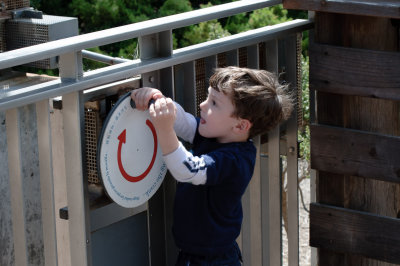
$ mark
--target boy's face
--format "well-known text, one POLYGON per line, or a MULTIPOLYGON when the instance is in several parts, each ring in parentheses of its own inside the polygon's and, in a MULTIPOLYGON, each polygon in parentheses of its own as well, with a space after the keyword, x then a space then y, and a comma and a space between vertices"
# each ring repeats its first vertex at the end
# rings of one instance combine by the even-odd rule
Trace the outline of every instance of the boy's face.
POLYGON ((223 92, 219 92, 209 86, 208 91, 208 97, 205 101, 200 104, 201 113, 201 117, 199 127, 199 132, 201 136, 209 138, 216 138, 220 143, 231 142, 231 137, 233 129, 238 123, 238 119, 232 116, 234 110, 234 106, 231 99, 229 95, 225 95, 223 92))

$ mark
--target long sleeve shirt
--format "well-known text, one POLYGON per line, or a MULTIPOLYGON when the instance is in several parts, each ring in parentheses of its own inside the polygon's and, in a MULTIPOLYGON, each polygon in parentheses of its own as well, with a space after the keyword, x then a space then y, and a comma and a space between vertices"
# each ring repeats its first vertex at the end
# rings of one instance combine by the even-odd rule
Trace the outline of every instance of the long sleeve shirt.
POLYGON ((251 140, 244 142, 219 143, 214 139, 202 137, 198 131, 199 120, 190 114, 185 112, 177 103, 177 115, 174 129, 178 136, 193 145, 192 152, 188 151, 181 143, 174 152, 163 156, 169 170, 174 177, 178 181, 174 205, 174 216, 173 233, 176 244, 180 249, 190 253, 202 255, 215 255, 228 250, 232 247, 240 232, 243 217, 241 199, 252 176, 254 169, 256 153, 256 149, 251 140))

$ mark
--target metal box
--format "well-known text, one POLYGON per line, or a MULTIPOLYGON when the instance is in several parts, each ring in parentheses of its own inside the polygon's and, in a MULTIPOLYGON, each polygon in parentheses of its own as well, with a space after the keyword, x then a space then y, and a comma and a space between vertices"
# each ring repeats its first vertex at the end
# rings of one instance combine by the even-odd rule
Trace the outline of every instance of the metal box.
MULTIPOLYGON (((73 17, 63 17, 59 16, 43 15, 43 19, 31 18, 19 18, 6 20, 4 34, 5 32, 6 49, 7 51, 30 46, 38 44, 78 35, 78 19, 73 17)), ((54 69, 58 67, 57 57, 46 59, 30 63, 25 66, 27 66, 45 69, 54 69)))

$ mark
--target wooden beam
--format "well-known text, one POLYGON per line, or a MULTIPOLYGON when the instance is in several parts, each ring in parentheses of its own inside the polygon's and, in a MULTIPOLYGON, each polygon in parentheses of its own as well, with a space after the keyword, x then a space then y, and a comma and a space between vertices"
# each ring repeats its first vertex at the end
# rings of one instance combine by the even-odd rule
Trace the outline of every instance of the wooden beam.
POLYGON ((311 167, 314 169, 333 173, 371 178, 391 182, 400 183, 400 137, 390 136, 334 127, 318 125, 311 125, 311 167))
POLYGON ((400 231, 397 229, 400 228, 400 219, 390 217, 380 216, 374 214, 315 203, 310 204, 310 245, 314 247, 322 248, 338 252, 357 254, 367 257, 396 264, 400 263, 400 231))
POLYGON ((298 9, 316 11, 326 12, 347 14, 372 16, 393 18, 400 19, 400 5, 399 1, 395 0, 346 0, 347 1, 339 0, 283 0, 283 5, 285 9, 298 9))
POLYGON ((362 96, 395 100, 400 100, 400 77, 399 73, 400 57, 400 53, 383 51, 349 48, 317 44, 312 44, 310 47, 310 88, 320 91, 341 94, 362 96))

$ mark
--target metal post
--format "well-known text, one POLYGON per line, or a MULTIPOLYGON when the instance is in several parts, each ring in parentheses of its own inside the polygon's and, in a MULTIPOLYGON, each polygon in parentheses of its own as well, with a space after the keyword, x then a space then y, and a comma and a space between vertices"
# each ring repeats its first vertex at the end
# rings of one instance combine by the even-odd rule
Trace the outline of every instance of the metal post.
MULTIPOLYGON (((255 170, 251 181, 243 198, 243 212, 244 212, 242 236, 242 250, 244 262, 244 265, 262 265, 262 234, 260 234, 262 229, 261 200, 261 169, 260 154, 261 140, 260 136, 256 136, 253 140, 257 150, 255 170)), ((259 49, 258 44, 247 47, 247 64, 248 68, 259 69, 259 49)))
MULTIPOLYGON (((150 265, 166 265, 167 261, 174 261, 176 254, 169 254, 174 252, 174 248, 166 247, 166 237, 171 234, 166 231, 171 229, 166 227, 166 224, 172 222, 170 206, 166 209, 165 202, 169 202, 173 201, 172 194, 174 195, 174 182, 171 182, 171 178, 167 175, 163 184, 152 198, 148 202, 148 214, 149 254, 150 265)), ((172 55, 172 29, 154 34, 139 37, 140 57, 142 61, 158 57, 167 57, 172 55)), ((142 85, 145 87, 152 87, 160 89, 164 95, 174 98, 174 90, 173 67, 168 67, 160 70, 142 74, 142 85)), ((171 244, 172 240, 168 243, 171 244)))
MULTIPOLYGON (((265 246, 263 254, 263 265, 277 266, 282 264, 282 232, 281 234, 282 227, 281 204, 281 187, 280 164, 280 152, 279 148, 280 140, 280 129, 278 125, 268 133, 268 154, 269 164, 268 175, 269 183, 268 187, 269 189, 268 194, 269 202, 268 206, 269 218, 269 234, 268 244, 265 246)), ((266 54, 267 70, 277 74, 278 72, 278 40, 275 39, 266 43, 266 54)))
MULTIPOLYGON (((291 118, 287 122, 287 197, 288 207, 287 205, 288 229, 288 258, 289 266, 299 266, 299 232, 298 225, 299 227, 298 191, 298 165, 297 132, 297 109, 295 105, 291 118)), ((291 86, 290 88, 294 96, 296 93, 299 88, 296 87, 297 81, 297 35, 292 35, 285 39, 286 69, 286 78, 291 86)))

